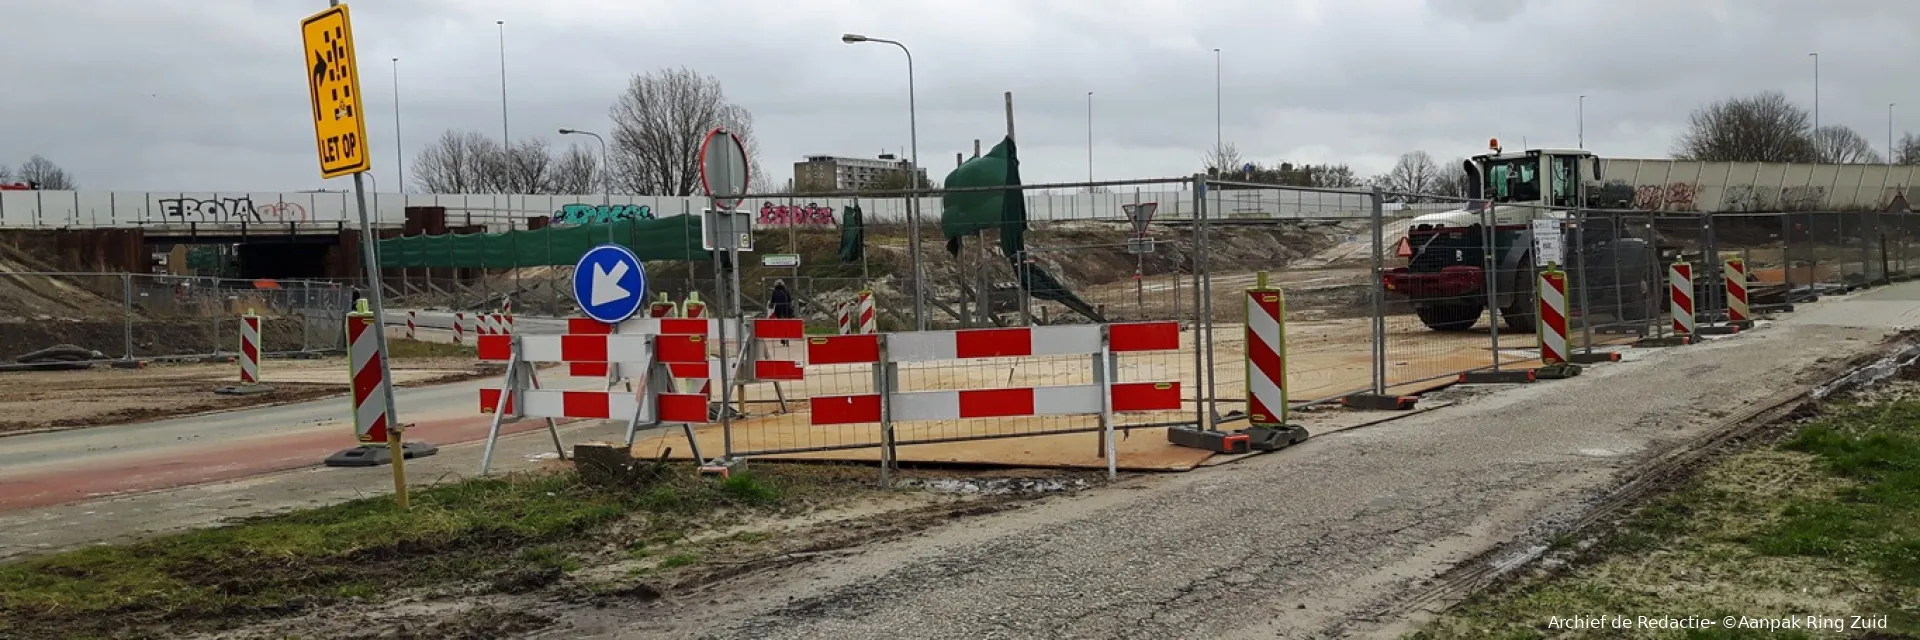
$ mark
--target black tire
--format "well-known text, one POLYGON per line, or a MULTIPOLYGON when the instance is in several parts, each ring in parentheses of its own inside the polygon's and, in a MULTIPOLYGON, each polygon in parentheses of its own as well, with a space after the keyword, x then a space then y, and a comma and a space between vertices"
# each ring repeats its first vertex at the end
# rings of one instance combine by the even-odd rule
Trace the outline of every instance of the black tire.
POLYGON ((1508 331, 1512 333, 1533 333, 1537 331, 1537 308, 1538 302, 1533 295, 1516 296, 1516 300, 1507 307, 1502 309, 1501 316, 1508 331))
POLYGON ((1481 306, 1464 304, 1417 305, 1415 311, 1422 322, 1431 329, 1438 331, 1463 331, 1471 329, 1479 320, 1482 310, 1481 306))

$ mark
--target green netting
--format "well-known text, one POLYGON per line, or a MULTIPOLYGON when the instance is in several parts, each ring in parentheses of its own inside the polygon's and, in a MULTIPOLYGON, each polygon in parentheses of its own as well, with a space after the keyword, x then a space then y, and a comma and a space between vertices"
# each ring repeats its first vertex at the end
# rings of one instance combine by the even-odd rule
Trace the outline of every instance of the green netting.
MULTIPOLYGON (((1060 303, 1097 322, 1106 322, 1096 309, 1082 300, 1050 273, 1036 265, 1022 265, 1020 258, 1025 252, 1024 237, 1028 219, 1025 194, 1017 189, 989 191, 950 192, 943 195, 941 224, 943 233, 948 239, 946 248, 951 255, 959 255, 962 238, 989 229, 998 229, 1002 254, 1011 262, 1023 286, 1032 298, 1060 303)), ((1017 151, 1013 138, 1007 137, 987 154, 964 163, 947 176, 945 181, 947 188, 1016 187, 1022 184, 1017 151)))
MULTIPOLYGON (((1024 249, 1023 234, 1026 220, 1025 199, 1018 189, 1001 191, 950 192, 943 195, 941 222, 943 234, 948 238, 948 251, 957 255, 960 237, 977 234, 986 229, 999 229, 1002 234, 1002 245, 1009 257, 1024 249)), ((984 155, 966 162, 945 177, 946 188, 977 188, 1019 185, 1018 160, 1014 141, 1009 136, 984 155)))
POLYGON ((628 247, 643 261, 664 260, 710 260, 711 256, 702 248, 697 217, 683 215, 651 220, 629 220, 583 226, 549 227, 543 229, 489 234, 450 234, 393 238, 378 241, 379 259, 383 268, 504 268, 576 264, 582 254, 594 246, 611 242, 628 247))

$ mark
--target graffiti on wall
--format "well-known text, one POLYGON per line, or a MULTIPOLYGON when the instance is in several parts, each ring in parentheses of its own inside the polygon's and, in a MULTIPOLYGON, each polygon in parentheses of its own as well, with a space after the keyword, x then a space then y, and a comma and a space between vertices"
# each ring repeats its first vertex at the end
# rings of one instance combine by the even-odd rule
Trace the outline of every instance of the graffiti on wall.
POLYGON ((1821 208, 1827 198, 1827 188, 1823 186, 1801 186, 1781 188, 1769 186, 1739 185, 1727 187, 1721 202, 1721 209, 1727 211, 1756 212, 1779 211, 1807 211, 1821 208))
POLYGON ((581 203, 571 203, 554 212, 551 223, 556 225, 575 224, 598 224, 629 220, 653 220, 654 216, 648 205, 593 205, 581 203))
POLYGON ((1633 208, 1641 210, 1690 211, 1695 209, 1695 198, 1699 190, 1694 184, 1683 182, 1676 182, 1663 185, 1644 185, 1636 188, 1633 204, 1633 208))
POLYGON ((164 216, 186 222, 231 223, 303 222, 307 221, 307 209, 300 204, 289 202, 254 203, 249 196, 201 199, 184 197, 160 199, 156 202, 164 216))
POLYGON ((831 226, 835 224, 832 208, 821 206, 811 202, 804 205, 778 205, 764 201, 755 224, 771 226, 831 226))

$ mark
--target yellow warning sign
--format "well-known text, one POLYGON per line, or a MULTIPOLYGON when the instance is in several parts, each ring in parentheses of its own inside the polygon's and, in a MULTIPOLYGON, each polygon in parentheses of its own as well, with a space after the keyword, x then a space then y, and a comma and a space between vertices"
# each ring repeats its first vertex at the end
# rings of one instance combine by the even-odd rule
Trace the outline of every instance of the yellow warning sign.
POLYGON ((303 47, 306 59, 305 70, 310 91, 311 105, 322 178, 330 178, 370 170, 370 161, 367 149, 361 94, 358 87, 357 64, 352 42, 348 7, 341 3, 302 20, 303 47))

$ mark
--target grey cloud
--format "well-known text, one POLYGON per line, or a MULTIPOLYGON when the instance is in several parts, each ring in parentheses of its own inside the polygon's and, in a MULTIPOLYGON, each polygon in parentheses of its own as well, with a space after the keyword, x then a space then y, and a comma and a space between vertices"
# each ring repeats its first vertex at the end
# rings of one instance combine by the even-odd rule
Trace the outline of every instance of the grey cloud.
MULTIPOLYGON (((1028 180, 1069 182, 1086 175, 1086 91, 1094 91, 1095 166, 1101 179, 1191 173, 1214 138, 1214 47, 1222 48, 1224 134, 1251 160, 1348 161, 1365 173, 1384 170, 1396 154, 1421 147, 1442 160, 1476 152, 1494 135, 1510 146, 1574 144, 1576 95, 1587 94, 1586 144, 1604 155, 1663 156, 1690 109, 1706 101, 1775 88, 1810 106, 1813 50, 1821 52, 1821 119, 1884 140, 1887 102, 1907 103, 1920 122, 1920 90, 1907 81, 1920 54, 1920 3, 1891 0, 1531 0, 1364 0, 1288 3, 1224 0, 1204 6, 1144 0, 938 3, 829 0, 785 5, 747 0, 519 3, 500 0, 418 0, 352 5, 376 174, 392 186, 392 57, 398 57, 405 150, 417 150, 450 127, 497 135, 500 125, 498 18, 507 21, 508 108, 514 137, 549 136, 559 127, 605 130, 608 107, 633 73, 684 65, 718 77, 731 97, 754 112, 768 170, 779 178, 803 154, 868 155, 907 147, 905 61, 896 48, 838 42, 849 31, 899 39, 914 49, 921 155, 937 176, 978 137, 990 145, 1003 130, 1001 94, 1013 90, 1028 180)), ((8 165, 40 152, 68 167, 89 187, 140 190, 319 188, 301 69, 297 21, 325 3, 287 0, 228 2, 69 0, 10 8, 0 59, 33 61, 0 67, 0 148, 8 165)))

